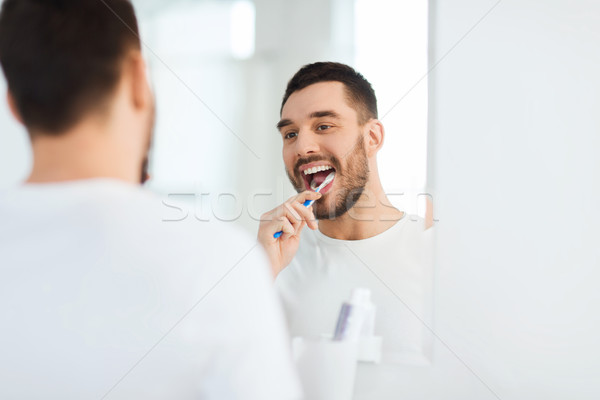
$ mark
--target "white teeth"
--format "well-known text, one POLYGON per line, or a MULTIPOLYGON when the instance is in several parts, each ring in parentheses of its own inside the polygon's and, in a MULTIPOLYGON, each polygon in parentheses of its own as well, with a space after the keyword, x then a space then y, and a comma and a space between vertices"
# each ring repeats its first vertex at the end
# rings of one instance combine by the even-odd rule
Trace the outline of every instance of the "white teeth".
POLYGON ((321 165, 321 166, 314 167, 304 170, 304 174, 306 175, 313 174, 317 172, 324 171, 331 169, 333 168, 330 166, 325 165, 321 165))

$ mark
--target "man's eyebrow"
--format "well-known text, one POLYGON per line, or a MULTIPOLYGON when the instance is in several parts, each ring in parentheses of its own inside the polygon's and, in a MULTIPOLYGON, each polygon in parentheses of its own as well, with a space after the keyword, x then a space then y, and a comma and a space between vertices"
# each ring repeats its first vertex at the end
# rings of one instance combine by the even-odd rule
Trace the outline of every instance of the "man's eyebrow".
MULTIPOLYGON (((310 119, 329 117, 337 119, 341 119, 340 115, 334 111, 328 110, 324 111, 318 111, 312 112, 309 116, 310 119)), ((289 119, 283 119, 278 122, 276 126, 278 130, 286 126, 293 124, 293 121, 289 119)))
POLYGON ((309 118, 313 119, 314 118, 331 117, 337 119, 341 119, 340 115, 337 113, 333 111, 329 110, 325 111, 316 111, 310 114, 309 118))
POLYGON ((292 124, 293 122, 289 119, 283 119, 279 121, 276 126, 278 130, 279 130, 284 127, 292 124))

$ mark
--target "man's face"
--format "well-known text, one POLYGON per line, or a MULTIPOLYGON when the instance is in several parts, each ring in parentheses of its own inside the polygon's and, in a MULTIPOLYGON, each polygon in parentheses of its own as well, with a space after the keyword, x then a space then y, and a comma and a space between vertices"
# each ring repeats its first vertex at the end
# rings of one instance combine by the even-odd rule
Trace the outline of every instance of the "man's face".
POLYGON ((281 120, 278 126, 283 139, 283 158, 289 179, 298 192, 311 189, 322 183, 330 172, 335 171, 335 179, 321 190, 323 197, 314 203, 313 207, 316 219, 331 219, 342 215, 354 205, 362 193, 368 180, 369 170, 364 144, 363 127, 359 125, 357 112, 347 101, 344 86, 341 82, 320 82, 293 93, 288 99, 282 110, 281 120))

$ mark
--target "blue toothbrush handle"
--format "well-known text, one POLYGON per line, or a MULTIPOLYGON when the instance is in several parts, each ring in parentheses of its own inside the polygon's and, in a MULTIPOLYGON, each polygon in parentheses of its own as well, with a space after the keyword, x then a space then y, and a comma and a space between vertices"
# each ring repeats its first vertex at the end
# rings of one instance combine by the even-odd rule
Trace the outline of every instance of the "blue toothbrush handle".
MULTIPOLYGON (((307 200, 302 204, 306 207, 310 207, 313 204, 314 200, 307 200)), ((278 231, 272 236, 276 239, 280 237, 283 233, 283 231, 278 231)))

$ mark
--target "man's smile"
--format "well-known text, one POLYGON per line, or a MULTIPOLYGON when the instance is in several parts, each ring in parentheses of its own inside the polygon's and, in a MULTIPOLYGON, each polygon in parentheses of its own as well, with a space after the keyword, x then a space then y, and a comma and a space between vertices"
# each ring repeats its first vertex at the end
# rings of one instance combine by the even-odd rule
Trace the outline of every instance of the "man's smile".
MULTIPOLYGON (((325 181, 326 177, 332 172, 336 171, 334 167, 330 163, 321 161, 302 165, 298 168, 298 172, 301 176, 303 178, 305 190, 314 190, 325 181)), ((334 181, 332 181, 319 191, 324 194, 332 188, 334 181)))

